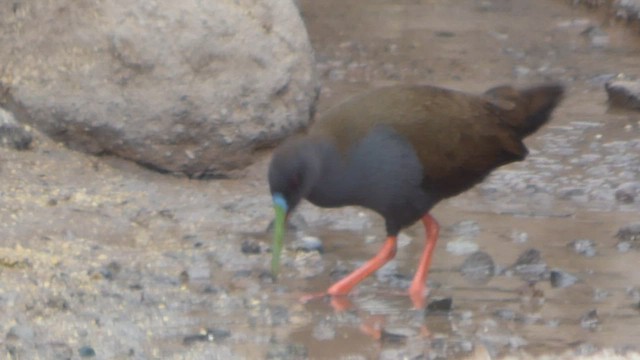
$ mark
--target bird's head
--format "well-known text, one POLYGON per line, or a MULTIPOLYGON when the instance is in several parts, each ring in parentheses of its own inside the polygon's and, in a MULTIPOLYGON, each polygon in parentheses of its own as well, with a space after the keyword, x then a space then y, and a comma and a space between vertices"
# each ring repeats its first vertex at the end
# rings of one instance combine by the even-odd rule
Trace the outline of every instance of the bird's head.
POLYGON ((275 150, 270 165, 268 173, 269 184, 276 216, 274 230, 274 238, 272 252, 272 271, 274 275, 278 273, 280 253, 284 236, 284 231, 286 219, 303 198, 307 196, 317 181, 320 173, 320 163, 321 149, 316 142, 306 137, 302 137, 287 141, 275 150))

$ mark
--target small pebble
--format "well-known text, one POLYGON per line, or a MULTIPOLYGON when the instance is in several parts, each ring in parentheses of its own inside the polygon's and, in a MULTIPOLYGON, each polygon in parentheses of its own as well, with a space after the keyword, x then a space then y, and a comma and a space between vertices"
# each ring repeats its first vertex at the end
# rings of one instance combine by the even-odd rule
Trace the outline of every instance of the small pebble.
POLYGON ((522 253, 511 267, 515 273, 515 274, 528 281, 537 281, 543 278, 547 270, 547 265, 543 260, 539 251, 535 249, 528 249, 522 253))
POLYGON ((446 247, 446 251, 452 254, 457 255, 466 255, 478 251, 479 245, 473 241, 461 238, 447 242, 446 247))
POLYGON ((453 236, 464 237, 474 237, 480 233, 480 228, 479 224, 475 221, 471 220, 464 220, 450 226, 447 230, 451 232, 453 236))
POLYGON ((112 280, 118 275, 122 268, 122 267, 118 262, 114 261, 113 261, 108 264, 100 269, 100 273, 104 278, 108 280, 112 280))
POLYGON ((499 309, 495 311, 494 310, 493 315, 499 319, 504 320, 510 321, 515 320, 517 316, 520 316, 514 310, 510 309, 499 309))
POLYGON ((443 313, 447 313, 451 311, 453 302, 451 297, 439 299, 432 300, 427 306, 426 310, 426 314, 443 313))
POLYGON ((594 289, 594 295, 593 297, 594 301, 602 301, 609 297, 610 295, 611 294, 607 291, 603 289, 594 289))
POLYGON ((574 347, 573 351, 575 355, 580 356, 589 356, 593 354, 598 351, 598 348, 593 344, 586 342, 580 342, 572 345, 574 345, 574 347))
POLYGON ((462 265, 460 270, 463 276, 468 280, 474 283, 482 284, 486 283, 494 276, 496 267, 492 257, 486 253, 478 250, 466 258, 462 265))
POLYGON ((595 244, 593 240, 587 239, 579 239, 571 242, 569 246, 577 253, 587 257, 592 257, 596 255, 595 244))
POLYGON ((208 328, 199 334, 188 335, 183 338, 183 345, 190 345, 196 342, 204 342, 221 341, 231 336, 230 331, 224 329, 214 328, 212 329, 208 328))
POLYGON ((1 108, 0 109, 0 146, 8 147, 17 150, 25 150, 30 149, 33 138, 30 131, 24 126, 15 120, 13 114, 1 108))
POLYGON ((380 341, 384 343, 395 344, 403 344, 407 341, 408 336, 404 334, 394 332, 390 332, 386 330, 382 329, 381 334, 380 341))
POLYGON ((617 250, 622 253, 628 252, 632 247, 632 243, 628 241, 622 241, 616 244, 616 246, 617 250))
POLYGON ((321 254, 325 251, 324 250, 322 242, 319 238, 305 235, 296 240, 291 244, 292 248, 298 251, 310 252, 315 251, 321 254))
POLYGON ((19 340, 23 342, 31 342, 35 338, 35 334, 34 330, 30 327, 25 325, 16 325, 11 327, 8 332, 6 336, 7 339, 14 339, 19 340))
POLYGON ((528 233, 519 231, 513 230, 511 234, 511 240, 515 243, 523 243, 527 242, 529 238, 528 233))
POLYGON ((305 346, 301 344, 289 344, 271 343, 265 359, 293 360, 296 359, 304 359, 308 358, 308 352, 305 346))
POLYGON ((594 309, 589 311, 582 316, 580 320, 580 326, 585 329, 591 330, 595 330, 598 326, 600 322, 599 316, 597 311, 598 310, 594 309))
POLYGON ((579 279, 575 276, 567 272, 557 269, 555 269, 550 272, 550 280, 552 287, 557 288, 565 288, 574 285, 579 279))
POLYGON ((96 356, 96 352, 95 351, 92 347, 88 346, 82 346, 82 347, 78 349, 79 356, 82 357, 92 357, 96 356))
POLYGON ((615 236, 622 241, 629 241, 631 242, 640 240, 640 223, 635 223, 621 227, 615 236))
POLYGON ((256 254, 260 254, 262 250, 260 245, 257 241, 251 240, 244 240, 241 245, 241 252, 244 254, 251 255, 256 254))
POLYGON ((640 300, 640 288, 636 287, 628 287, 626 290, 627 296, 631 297, 634 300, 632 301, 639 302, 640 300))

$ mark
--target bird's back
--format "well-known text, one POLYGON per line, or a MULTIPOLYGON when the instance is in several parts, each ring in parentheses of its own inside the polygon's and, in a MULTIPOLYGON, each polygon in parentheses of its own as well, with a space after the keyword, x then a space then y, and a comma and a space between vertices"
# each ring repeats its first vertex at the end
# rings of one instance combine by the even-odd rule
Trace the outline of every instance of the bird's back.
POLYGON ((519 90, 506 86, 494 88, 481 95, 475 95, 429 86, 393 86, 380 88, 352 98, 333 108, 320 117, 309 133, 313 136, 329 136, 340 150, 346 154, 351 146, 364 138, 377 125, 387 125, 406 139, 414 149, 422 165, 424 174, 423 185, 424 189, 440 199, 455 195, 466 190, 482 180, 494 169, 504 164, 523 159, 528 152, 521 139, 536 130, 548 120, 551 113, 562 97, 563 89, 560 85, 551 84, 519 90))

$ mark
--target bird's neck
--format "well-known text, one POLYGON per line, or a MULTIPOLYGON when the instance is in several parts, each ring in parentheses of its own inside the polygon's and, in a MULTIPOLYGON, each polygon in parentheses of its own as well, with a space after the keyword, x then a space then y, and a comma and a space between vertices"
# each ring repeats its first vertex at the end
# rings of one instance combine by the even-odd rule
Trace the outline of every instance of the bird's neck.
POLYGON ((345 161, 345 154, 339 151, 335 144, 328 141, 313 142, 313 154, 318 166, 318 174, 306 197, 309 201, 318 206, 325 207, 337 207, 354 204, 353 195, 360 193, 356 190, 358 182, 357 174, 351 172, 345 161))

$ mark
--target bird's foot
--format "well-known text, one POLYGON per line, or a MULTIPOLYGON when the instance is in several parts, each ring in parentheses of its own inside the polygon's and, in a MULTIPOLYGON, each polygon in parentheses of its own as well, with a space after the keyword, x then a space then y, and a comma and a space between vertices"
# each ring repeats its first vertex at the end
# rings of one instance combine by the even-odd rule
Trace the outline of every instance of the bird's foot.
POLYGON ((387 318, 381 315, 373 315, 363 320, 360 326, 360 331, 369 336, 375 340, 382 340, 383 328, 387 318))
POLYGON ((335 311, 339 312, 344 311, 352 307, 352 303, 346 295, 332 295, 326 292, 320 292, 318 293, 314 293, 306 294, 300 297, 300 302, 305 303, 321 299, 329 299, 331 305, 335 311))
POLYGON ((320 292, 316 293, 307 293, 301 296, 300 295, 299 301, 304 304, 305 304, 312 301, 320 299, 324 299, 328 297, 329 296, 331 296, 325 292, 320 292))
POLYGON ((425 306, 426 300, 429 294, 429 289, 423 286, 421 287, 414 287, 412 286, 409 290, 409 296, 412 302, 415 309, 423 309, 425 306))

